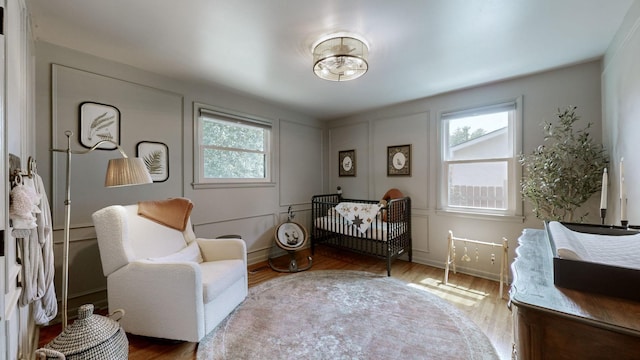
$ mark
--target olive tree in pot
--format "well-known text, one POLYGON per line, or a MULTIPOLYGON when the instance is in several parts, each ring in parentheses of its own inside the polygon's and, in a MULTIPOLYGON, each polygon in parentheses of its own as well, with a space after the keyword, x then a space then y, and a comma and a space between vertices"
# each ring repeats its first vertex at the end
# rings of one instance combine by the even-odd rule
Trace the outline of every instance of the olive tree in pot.
MULTIPOLYGON (((579 120, 575 106, 570 106, 563 110, 558 109, 558 124, 544 121, 544 143, 528 155, 521 155, 519 161, 523 166, 523 178, 521 182, 522 196, 532 204, 535 215, 538 219, 574 222, 576 216, 575 211, 595 193, 601 190, 602 178, 602 173, 608 162, 606 151, 602 144, 594 143, 588 131, 593 123, 588 123, 585 128, 578 130, 573 129, 574 123, 579 120)), ((589 212, 585 212, 578 217, 578 221, 583 221, 589 212)))

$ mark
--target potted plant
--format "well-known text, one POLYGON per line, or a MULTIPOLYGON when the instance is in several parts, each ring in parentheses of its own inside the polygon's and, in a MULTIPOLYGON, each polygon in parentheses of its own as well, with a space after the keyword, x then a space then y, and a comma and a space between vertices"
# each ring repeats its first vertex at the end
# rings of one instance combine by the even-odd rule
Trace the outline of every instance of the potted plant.
MULTIPOLYGON (((562 111, 558 109, 558 124, 544 121, 544 144, 535 149, 530 155, 520 155, 519 161, 523 166, 523 178, 521 182, 522 195, 533 205, 533 211, 536 217, 543 220, 552 220, 574 222, 576 210, 595 193, 601 190, 602 174, 608 163, 606 151, 602 144, 595 144, 589 133, 592 124, 588 123, 584 129, 574 130, 574 125, 579 119, 575 106, 570 106, 562 111)), ((581 222, 589 214, 586 212, 578 217, 581 222)))

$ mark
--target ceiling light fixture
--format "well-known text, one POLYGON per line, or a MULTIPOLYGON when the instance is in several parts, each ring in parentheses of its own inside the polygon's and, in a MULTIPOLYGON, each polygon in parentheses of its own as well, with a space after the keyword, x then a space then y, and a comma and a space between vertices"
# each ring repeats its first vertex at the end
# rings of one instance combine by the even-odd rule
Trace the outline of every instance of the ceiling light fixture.
POLYGON ((313 47, 314 64, 313 69, 315 74, 322 79, 333 81, 349 81, 360 77, 366 73, 368 69, 368 45, 363 41, 351 36, 335 36, 320 42, 313 47))

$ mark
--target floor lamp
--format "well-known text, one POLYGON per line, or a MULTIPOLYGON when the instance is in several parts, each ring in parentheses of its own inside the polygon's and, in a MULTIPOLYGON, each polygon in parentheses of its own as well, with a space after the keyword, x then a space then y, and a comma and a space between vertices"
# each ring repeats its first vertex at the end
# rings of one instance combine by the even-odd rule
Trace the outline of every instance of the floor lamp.
POLYGON ((66 179, 65 216, 64 238, 63 247, 62 282, 62 330, 66 329, 67 323, 69 254, 71 199, 70 201, 71 159, 71 154, 87 154, 95 150, 100 146, 106 143, 113 144, 120 152, 123 158, 110 159, 107 168, 105 182, 105 187, 116 187, 152 183, 151 177, 142 159, 138 158, 129 158, 120 146, 115 142, 108 140, 104 140, 100 141, 87 150, 71 150, 71 141, 72 131, 66 130, 65 134, 67 137, 67 145, 66 149, 52 149, 53 152, 63 152, 67 154, 66 159, 66 164, 67 168, 66 179))

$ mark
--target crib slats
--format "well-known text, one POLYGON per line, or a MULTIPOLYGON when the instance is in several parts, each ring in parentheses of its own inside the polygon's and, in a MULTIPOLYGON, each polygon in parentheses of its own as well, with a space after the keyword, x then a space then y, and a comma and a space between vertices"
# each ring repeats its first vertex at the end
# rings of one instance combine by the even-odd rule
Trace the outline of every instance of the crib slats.
POLYGON ((312 255, 316 245, 323 244, 387 260, 388 275, 390 275, 390 269, 391 261, 407 252, 409 261, 412 261, 411 212, 411 199, 408 197, 390 200, 385 208, 387 219, 386 224, 380 216, 376 217, 370 229, 365 234, 354 230, 349 222, 337 213, 334 209, 341 201, 371 204, 377 204, 378 200, 344 199, 338 194, 325 194, 312 196, 312 224, 311 239, 312 255), (380 239, 376 238, 378 231, 374 229, 382 229, 384 224, 386 228, 380 239))

